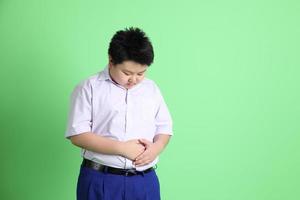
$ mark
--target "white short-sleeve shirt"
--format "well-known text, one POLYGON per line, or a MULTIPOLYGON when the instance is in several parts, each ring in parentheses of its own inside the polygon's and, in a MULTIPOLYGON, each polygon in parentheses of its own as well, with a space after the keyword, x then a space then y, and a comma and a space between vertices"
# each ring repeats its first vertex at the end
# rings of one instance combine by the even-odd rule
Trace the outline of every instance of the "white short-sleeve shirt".
MULTIPOLYGON (((157 85, 151 80, 146 78, 134 87, 128 90, 111 80, 108 70, 108 65, 104 70, 80 82, 74 89, 71 95, 70 102, 70 107, 67 128, 65 135, 66 138, 86 132, 91 132, 114 140, 123 141, 144 138, 152 142, 155 134, 164 134, 173 135, 172 128, 172 119, 162 95, 157 85)), ((93 152, 85 149, 81 149, 81 156, 87 159, 112 167, 129 169, 130 168, 135 168, 138 170, 143 170, 153 166, 158 162, 158 156, 153 162, 141 167, 135 167, 130 159, 117 155, 110 155, 93 152)))

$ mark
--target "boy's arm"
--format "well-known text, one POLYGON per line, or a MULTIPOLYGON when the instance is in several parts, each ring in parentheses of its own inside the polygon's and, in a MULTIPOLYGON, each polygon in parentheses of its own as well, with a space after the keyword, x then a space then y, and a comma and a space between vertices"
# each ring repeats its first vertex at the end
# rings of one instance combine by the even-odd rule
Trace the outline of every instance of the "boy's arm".
POLYGON ((159 134, 155 136, 153 140, 155 148, 156 148, 158 152, 158 156, 161 153, 168 143, 170 139, 171 136, 169 135, 163 134, 159 134))
POLYGON ((139 139, 139 140, 146 148, 146 150, 139 156, 134 160, 134 164, 138 167, 139 166, 143 166, 150 163, 161 153, 168 143, 170 139, 171 135, 165 134, 159 134, 155 136, 153 140, 153 143, 145 139, 139 139))
POLYGON ((84 149, 99 153, 105 154, 116 155, 120 155, 128 158, 129 159, 133 160, 139 155, 144 152, 145 148, 137 139, 135 140, 130 140, 125 142, 114 140, 98 135, 95 134, 91 132, 86 132, 78 135, 72 136, 70 137, 71 143, 75 145, 84 149))

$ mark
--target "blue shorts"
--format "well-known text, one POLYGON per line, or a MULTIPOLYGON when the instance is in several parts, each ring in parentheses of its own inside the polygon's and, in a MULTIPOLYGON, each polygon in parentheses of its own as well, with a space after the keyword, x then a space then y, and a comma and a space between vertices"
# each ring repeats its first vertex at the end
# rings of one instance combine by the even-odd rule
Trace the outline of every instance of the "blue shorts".
POLYGON ((160 200, 160 190, 159 181, 157 176, 155 170, 149 172, 144 174, 140 174, 132 176, 128 176, 111 174, 97 171, 93 169, 81 166, 77 184, 77 200, 160 200))

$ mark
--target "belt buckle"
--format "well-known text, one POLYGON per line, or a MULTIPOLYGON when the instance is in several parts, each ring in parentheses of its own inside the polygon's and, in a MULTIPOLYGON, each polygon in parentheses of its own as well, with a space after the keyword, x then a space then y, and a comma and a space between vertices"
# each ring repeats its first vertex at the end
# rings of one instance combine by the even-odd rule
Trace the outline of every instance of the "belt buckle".
POLYGON ((138 172, 134 169, 128 169, 127 171, 126 169, 125 176, 136 175, 137 173, 138 172))

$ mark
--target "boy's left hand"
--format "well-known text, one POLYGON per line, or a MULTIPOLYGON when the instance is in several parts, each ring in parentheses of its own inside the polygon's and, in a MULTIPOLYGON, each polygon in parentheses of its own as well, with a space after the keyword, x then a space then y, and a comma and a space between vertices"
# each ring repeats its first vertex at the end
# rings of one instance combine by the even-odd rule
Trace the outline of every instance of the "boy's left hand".
POLYGON ((145 139, 139 139, 139 142, 144 145, 146 150, 135 159, 133 163, 137 167, 143 166, 150 163, 158 156, 159 152, 159 151, 155 144, 145 139))

